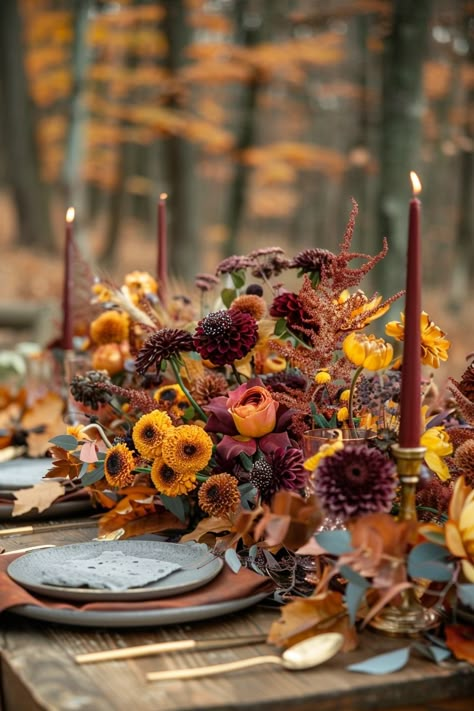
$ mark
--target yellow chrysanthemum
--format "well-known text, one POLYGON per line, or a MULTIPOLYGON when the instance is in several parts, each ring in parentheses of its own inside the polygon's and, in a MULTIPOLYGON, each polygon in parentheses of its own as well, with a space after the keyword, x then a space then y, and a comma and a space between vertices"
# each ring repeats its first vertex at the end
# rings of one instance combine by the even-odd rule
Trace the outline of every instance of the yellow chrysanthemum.
POLYGON ((156 280, 147 272, 133 271, 125 276, 125 284, 128 288, 131 294, 135 294, 141 297, 147 294, 157 294, 158 288, 156 280))
POLYGON ((150 475, 153 483, 159 492, 164 495, 174 497, 186 494, 197 486, 197 480, 195 472, 185 471, 178 471, 167 464, 161 457, 157 457, 153 463, 150 475))
POLYGON ((450 476, 449 470, 442 458, 453 453, 453 446, 449 439, 449 435, 445 430, 443 426, 433 426, 425 430, 420 439, 420 445, 427 448, 424 458, 425 463, 431 470, 435 472, 442 481, 447 480, 450 476))
POLYGON ((464 475, 456 480, 448 511, 449 518, 445 525, 445 538, 447 547, 454 556, 462 559, 461 563, 463 572, 466 578, 470 583, 474 583, 474 490, 465 483, 464 475))
POLYGON ((92 440, 88 433, 83 431, 86 425, 78 424, 74 425, 68 425, 66 428, 66 434, 75 437, 78 441, 82 440, 92 440))
POLYGON ((105 477, 109 485, 115 488, 120 488, 130 486, 134 480, 134 475, 133 470, 135 463, 133 454, 124 443, 119 443, 108 450, 104 462, 104 469, 105 477))
POLYGON ((99 345, 113 343, 119 343, 127 339, 129 330, 129 318, 125 313, 114 310, 108 310, 98 316, 90 325, 90 335, 93 342, 99 345))
POLYGON ((315 471, 320 461, 325 457, 330 456, 342 449, 344 445, 342 439, 338 439, 321 446, 317 453, 312 456, 304 462, 304 468, 309 471, 315 471))
POLYGON ((348 402, 350 398, 350 389, 345 389, 340 393, 339 398, 340 402, 348 402))
POLYGON ((93 297, 92 302, 95 303, 106 303, 112 301, 112 292, 110 288, 101 282, 96 282, 92 287, 92 291, 95 296, 93 297))
POLYGON ((167 410, 177 417, 181 417, 190 404, 183 390, 179 384, 169 384, 161 387, 156 390, 153 397, 156 401, 163 403, 167 410))
POLYGON ((159 410, 155 410, 150 413, 145 414, 138 420, 133 429, 132 434, 133 441, 138 452, 147 459, 152 459, 160 455, 164 436, 167 431, 173 427, 171 419, 168 414, 159 410))
POLYGON ((352 332, 343 340, 343 350, 345 355, 352 363, 358 367, 362 367, 368 370, 375 371, 388 367, 393 357, 393 347, 380 338, 376 338, 373 334, 368 335, 358 332, 352 332))
POLYGON ((316 384, 325 384, 331 381, 331 376, 327 370, 321 370, 316 373, 316 374, 314 378, 316 384))
POLYGON ((218 517, 222 517, 236 510, 240 504, 241 499, 236 478, 227 473, 216 474, 211 476, 201 485, 198 496, 199 505, 204 512, 210 516, 218 517))
MULTIPOLYGON (((421 362, 425 365, 435 368, 439 367, 441 361, 446 361, 448 358, 448 350, 451 344, 449 340, 445 337, 446 334, 430 319, 427 313, 423 311, 420 317, 421 339, 421 362)), ((386 334, 400 341, 404 341, 405 317, 404 313, 401 313, 401 322, 391 321, 386 326, 386 334)))
POLYGON ((349 411, 347 407, 343 405, 337 412, 336 417, 339 422, 344 422, 348 420, 349 418, 349 411))
POLYGON ((196 425, 181 425, 181 426, 170 428, 165 432, 162 445, 162 456, 165 463, 174 470, 178 470, 182 472, 197 472, 203 469, 208 463, 212 454, 212 441, 208 433, 200 427, 196 425))

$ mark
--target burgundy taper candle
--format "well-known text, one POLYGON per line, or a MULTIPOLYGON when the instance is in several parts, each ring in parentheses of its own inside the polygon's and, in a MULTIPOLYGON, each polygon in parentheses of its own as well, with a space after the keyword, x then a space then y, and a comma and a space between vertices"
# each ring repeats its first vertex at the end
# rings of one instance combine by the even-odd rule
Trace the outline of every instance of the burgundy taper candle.
POLYGON ((400 402, 399 446, 405 448, 419 447, 421 434, 421 288, 422 274, 421 251, 421 203, 417 196, 421 189, 421 184, 416 173, 410 172, 413 189, 413 196, 409 204, 409 216, 405 308, 404 340, 400 402))
POLYGON ((65 232, 64 259, 63 304, 62 302, 63 312, 63 323, 62 346, 65 351, 69 351, 73 350, 73 319, 72 306, 73 284, 73 261, 74 257, 73 250, 73 228, 75 212, 73 207, 69 207, 66 213, 65 232))
POLYGON ((167 193, 162 193, 159 198, 158 207, 158 224, 157 247, 157 268, 158 294, 162 306, 166 304, 168 268, 167 259, 167 216, 166 207, 167 193))

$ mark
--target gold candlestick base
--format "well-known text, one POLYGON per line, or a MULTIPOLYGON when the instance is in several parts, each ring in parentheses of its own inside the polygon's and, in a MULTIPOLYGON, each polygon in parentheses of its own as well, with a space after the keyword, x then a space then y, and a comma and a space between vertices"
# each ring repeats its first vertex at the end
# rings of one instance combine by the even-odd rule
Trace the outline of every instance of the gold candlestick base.
MULTIPOLYGON (((370 622, 370 626, 375 630, 391 636, 404 636, 415 637, 426 630, 436 627, 439 623, 439 617, 435 610, 423 606, 417 598, 413 588, 400 592, 400 605, 388 605, 370 622)), ((400 506, 398 520, 416 522, 417 518, 416 505, 416 487, 418 483, 424 455, 427 450, 423 447, 404 448, 394 444, 391 448, 396 460, 398 475, 400 483, 400 506)))

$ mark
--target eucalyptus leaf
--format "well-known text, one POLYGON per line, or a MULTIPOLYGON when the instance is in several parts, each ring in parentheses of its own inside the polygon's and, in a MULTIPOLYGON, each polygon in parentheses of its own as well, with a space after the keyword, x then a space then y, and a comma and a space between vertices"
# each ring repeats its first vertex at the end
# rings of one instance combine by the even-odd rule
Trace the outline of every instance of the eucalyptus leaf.
POLYGON ((474 609, 474 584, 459 584, 457 587, 458 596, 461 602, 469 608, 474 609))
POLYGON ((323 531, 315 535, 315 539, 320 546, 331 555, 338 556, 344 553, 350 552, 352 549, 351 540, 351 536, 349 532, 345 530, 336 530, 332 531, 323 531))
POLYGON ((276 322, 274 328, 274 335, 278 337, 282 336, 286 331, 287 327, 286 320, 283 318, 279 318, 276 322))
MULTIPOLYGON (((85 486, 88 486, 98 481, 103 478, 104 474, 104 467, 103 463, 101 463, 92 470, 80 476, 82 484, 85 486)), ((85 463, 85 464, 87 468, 87 463, 85 463)))
POLYGON ((365 578, 358 573, 353 570, 348 566, 343 566, 339 569, 342 576, 355 585, 365 590, 369 587, 369 584, 366 578, 365 578))
POLYGON ((186 511, 183 499, 181 496, 173 497, 162 494, 160 494, 160 499, 164 507, 178 518, 182 522, 186 522, 186 511))
POLYGON ((234 549, 230 548, 225 551, 224 558, 226 563, 229 567, 234 573, 238 573, 242 565, 239 557, 234 549))
POLYGON ((195 414, 195 409, 191 406, 190 406, 186 408, 182 414, 182 417, 185 422, 187 422, 193 419, 195 414))
POLYGON ((413 643, 413 648, 417 650, 421 654, 432 661, 438 664, 444 661, 450 657, 451 653, 448 649, 440 647, 436 645, 424 643, 423 641, 413 643))
POLYGON ((230 274, 232 281, 236 289, 239 289, 243 287, 245 283, 246 279, 246 275, 245 270, 240 269, 235 271, 230 274))
POLYGON ((407 664, 410 654, 410 646, 370 658, 362 662, 350 665, 345 668, 349 671, 377 675, 392 673, 400 670, 407 664))
POLYGON ((230 308, 231 305, 235 298, 236 298, 237 294, 236 290, 231 288, 224 288, 221 292, 221 297, 222 301, 226 307, 226 308, 230 308))
POLYGON ((367 582, 365 588, 359 585, 349 581, 346 587, 344 599, 349 613, 350 622, 353 626, 356 621, 356 617, 361 601, 365 594, 366 588, 368 587, 367 582))
POLYGON ((408 557, 408 572, 411 577, 417 578, 425 578, 433 581, 442 582, 451 580, 454 570, 453 563, 450 562, 450 552, 445 548, 434 543, 428 542, 419 545, 412 549, 408 557))
POLYGON ((243 467, 246 472, 250 472, 252 470, 253 466, 253 460, 244 452, 239 453, 239 458, 243 467))
POLYGON ((238 487, 240 493, 242 506, 246 509, 250 509, 255 500, 257 493, 256 489, 249 481, 238 487))
POLYGON ((50 443, 67 451, 72 451, 76 449, 78 445, 78 441, 74 436, 70 435, 58 435, 50 440, 49 439, 50 443))

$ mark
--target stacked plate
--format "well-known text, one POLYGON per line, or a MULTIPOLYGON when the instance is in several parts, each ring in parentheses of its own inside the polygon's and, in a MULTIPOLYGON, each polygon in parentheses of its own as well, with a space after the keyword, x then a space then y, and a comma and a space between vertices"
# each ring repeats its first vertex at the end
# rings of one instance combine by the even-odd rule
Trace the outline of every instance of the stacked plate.
POLYGON ((210 583, 220 574, 224 575, 223 561, 212 554, 205 545, 193 542, 182 544, 142 540, 94 541, 32 551, 11 562, 8 567, 8 574, 13 581, 34 595, 40 595, 43 605, 23 604, 10 608, 10 612, 42 621, 90 627, 141 627, 203 620, 241 610, 258 602, 268 595, 268 591, 233 599, 213 602, 210 594, 199 599, 211 598, 206 604, 193 604, 184 597, 182 603, 170 599, 196 590, 210 583), (72 604, 68 607, 60 607, 61 602, 72 604), (160 608, 159 601, 164 602, 160 608))
MULTIPOLYGON (((51 465, 51 460, 46 458, 20 458, 0 463, 0 521, 11 520, 15 494, 20 490, 32 487, 41 482, 51 465)), ((17 520, 59 517, 80 514, 91 509, 89 497, 85 495, 68 500, 54 502, 48 509, 40 513, 35 509, 23 515, 13 518, 17 520)))

